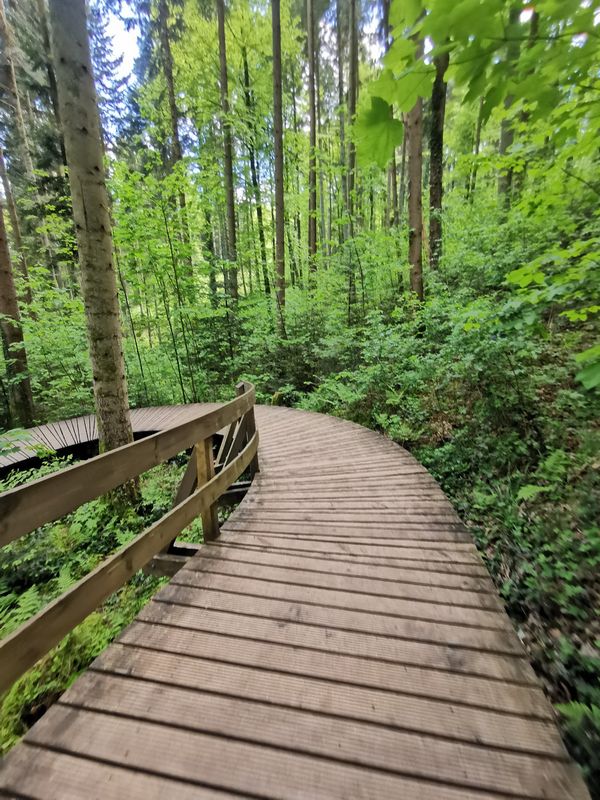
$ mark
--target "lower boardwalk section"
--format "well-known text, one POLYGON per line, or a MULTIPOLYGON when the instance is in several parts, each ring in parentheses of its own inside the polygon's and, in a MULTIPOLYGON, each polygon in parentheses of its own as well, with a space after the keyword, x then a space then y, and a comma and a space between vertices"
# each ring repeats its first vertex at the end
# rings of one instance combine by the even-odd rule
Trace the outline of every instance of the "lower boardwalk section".
POLYGON ((547 702, 470 537, 432 477, 408 454, 372 431, 333 418, 286 409, 257 407, 261 470, 245 500, 225 524, 218 542, 202 547, 119 638, 63 696, 8 757, 0 775, 0 795, 59 800, 250 797, 255 798, 406 798, 410 800, 488 800, 511 797, 557 800, 589 797, 578 773, 565 752, 547 702))

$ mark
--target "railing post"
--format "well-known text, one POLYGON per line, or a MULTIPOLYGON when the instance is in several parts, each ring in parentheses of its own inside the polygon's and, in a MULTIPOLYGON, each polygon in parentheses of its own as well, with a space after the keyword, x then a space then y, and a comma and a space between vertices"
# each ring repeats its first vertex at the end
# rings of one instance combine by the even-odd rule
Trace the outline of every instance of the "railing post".
MULTIPOLYGON (((246 442, 250 441, 256 430, 254 406, 253 405, 245 415, 246 433, 246 442)), ((259 470, 258 454, 256 454, 250 463, 249 470, 253 477, 259 470)), ((236 385, 236 392, 238 396, 243 395, 250 387, 248 383, 242 381, 236 385)))
MULTIPOLYGON (((208 437, 195 445, 195 449, 197 470, 197 486, 199 490, 215 475, 212 444, 212 437, 208 437)), ((218 505, 214 504, 201 514, 204 541, 206 542, 215 540, 219 535, 219 528, 217 506, 218 505)))

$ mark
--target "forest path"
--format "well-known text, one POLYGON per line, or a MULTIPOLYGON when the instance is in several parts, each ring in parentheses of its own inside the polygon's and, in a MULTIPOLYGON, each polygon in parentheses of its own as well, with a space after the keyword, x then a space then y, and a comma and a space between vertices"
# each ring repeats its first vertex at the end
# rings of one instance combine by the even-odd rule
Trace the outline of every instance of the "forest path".
POLYGON ((468 532, 431 476, 406 452, 374 432, 339 419, 290 409, 256 406, 261 470, 243 502, 225 523, 218 541, 203 546, 141 612, 138 617, 71 687, 9 755, 0 773, 0 794, 61 800, 248 797, 259 798, 418 798, 422 800, 467 800, 515 797, 560 800, 589 797, 577 770, 566 754, 548 704, 468 532))

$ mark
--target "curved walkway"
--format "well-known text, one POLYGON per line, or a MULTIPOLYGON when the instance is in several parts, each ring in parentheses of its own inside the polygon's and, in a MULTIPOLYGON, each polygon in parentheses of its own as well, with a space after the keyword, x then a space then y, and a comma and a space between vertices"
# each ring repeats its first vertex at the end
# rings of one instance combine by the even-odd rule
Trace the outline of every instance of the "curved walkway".
POLYGON ((243 502, 227 521, 217 542, 203 546, 33 729, 9 756, 0 776, 0 794, 56 799, 247 798, 405 798, 409 800, 487 800, 511 797, 557 800, 589 797, 575 767, 568 759, 545 698, 468 533, 431 476, 407 452, 367 429, 330 417, 282 408, 256 407, 261 471, 243 502))
MULTIPOLYGON (((67 451, 80 445, 96 442, 98 438, 96 419, 94 415, 89 414, 55 422, 48 423, 28 429, 13 438, 0 435, 0 446, 4 442, 10 445, 10 450, 0 454, 0 469, 22 466, 24 462, 37 458, 37 448, 61 451, 67 451)), ((196 404, 149 407, 129 410, 134 436, 140 436, 180 424, 202 413, 206 413, 217 407, 218 403, 200 403, 196 404)))

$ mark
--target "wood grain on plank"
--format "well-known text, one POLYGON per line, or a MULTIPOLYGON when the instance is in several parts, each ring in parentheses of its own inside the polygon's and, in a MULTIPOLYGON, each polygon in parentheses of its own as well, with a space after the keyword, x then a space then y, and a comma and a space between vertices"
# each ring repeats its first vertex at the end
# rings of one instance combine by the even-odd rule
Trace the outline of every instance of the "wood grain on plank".
POLYGON ((97 659, 93 666, 94 671, 114 673, 137 679, 251 699, 273 704, 342 716, 351 719, 361 719, 389 727, 416 731, 513 750, 546 754, 561 758, 565 758, 565 750, 555 725, 551 720, 520 716, 502 711, 454 704, 441 700, 356 686, 325 679, 270 671, 264 668, 219 662, 218 666, 208 657, 192 657, 134 647, 116 643, 97 659))

